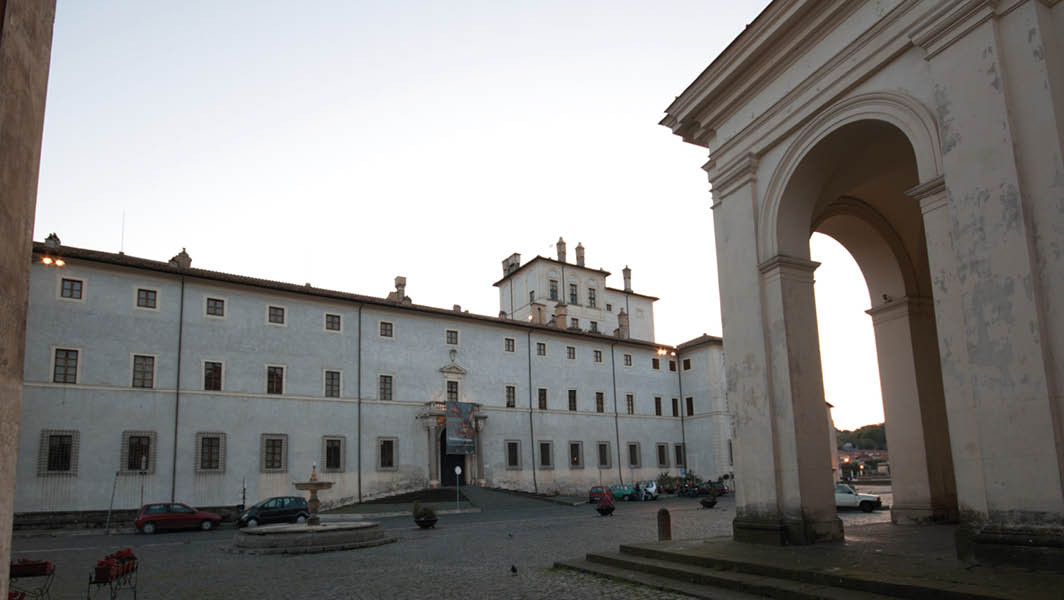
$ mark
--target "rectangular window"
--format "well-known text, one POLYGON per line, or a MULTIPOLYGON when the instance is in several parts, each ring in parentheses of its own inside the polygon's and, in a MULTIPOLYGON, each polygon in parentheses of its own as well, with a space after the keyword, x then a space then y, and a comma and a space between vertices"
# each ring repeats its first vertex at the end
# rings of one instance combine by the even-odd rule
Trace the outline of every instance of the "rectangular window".
POLYGON ((341 472, 345 470, 344 457, 344 437, 323 437, 323 449, 324 457, 323 464, 325 472, 341 472))
POLYGON ((641 459, 640 447, 638 443, 628 443, 628 467, 640 467, 641 459))
POLYGON ((154 356, 134 355, 133 360, 132 387, 145 388, 152 388, 154 379, 154 356))
POLYGON ((220 391, 222 388, 222 382, 223 368, 221 362, 209 361, 204 361, 204 390, 209 391, 220 391))
POLYGON ((515 338, 504 338, 504 351, 509 352, 515 352, 515 338))
POLYGON ((287 472, 287 435, 283 434, 264 434, 262 437, 262 471, 267 472, 287 472))
POLYGON ((675 466, 680 467, 685 466, 684 455, 684 447, 682 443, 674 445, 675 455, 675 466))
POLYGON ((226 443, 226 437, 224 433, 197 432, 196 437, 196 450, 197 454, 195 462, 197 472, 213 472, 217 473, 224 472, 226 443))
POLYGON ((520 469, 521 465, 520 460, 520 441, 505 441, 506 449, 506 465, 507 469, 520 469))
POLYGON ((199 441, 199 454, 198 469, 201 471, 214 471, 219 470, 220 466, 221 450, 221 439, 217 436, 202 436, 199 441))
POLYGON ((208 297, 206 301, 206 314, 209 316, 223 317, 225 314, 225 301, 222 299, 208 297))
POLYGON ((547 388, 538 388, 538 402, 540 410, 547 410, 547 388))
POLYGON ((284 394, 284 367, 280 366, 267 366, 267 394, 284 394))
POLYGON ((602 351, 600 350, 594 350, 593 352, 593 356, 594 362, 599 363, 601 363, 603 358, 602 351))
POLYGON ((611 455, 609 442, 597 442, 598 468, 609 468, 611 465, 611 455))
POLYGON ((72 384, 77 383, 78 355, 78 351, 70 349, 55 349, 55 356, 53 374, 53 383, 67 383, 72 384))
POLYGON ((660 359, 658 358, 652 358, 652 369, 657 370, 661 369, 660 368, 660 359))
POLYGON ((679 398, 672 398, 672 417, 680 417, 679 404, 679 398))
POLYGON ((569 442, 569 468, 583 468, 582 442, 569 442))
POLYGON ((392 338, 394 333, 393 328, 393 323, 385 321, 381 321, 379 324, 379 336, 385 338, 392 338))
POLYGON ((668 444, 662 443, 656 445, 658 468, 665 468, 669 467, 668 452, 668 444))
POLYGON ((694 416, 694 406, 693 397, 688 397, 684 400, 686 400, 686 406, 687 416, 694 416))
POLYGON ((573 329, 579 329, 579 319, 574 317, 570 319, 570 328, 573 329))
POLYGON ((153 309, 157 309, 157 291, 155 290, 139 288, 137 292, 137 301, 136 303, 137 307, 153 309))
POLYGON ((74 437, 72 434, 53 434, 48 436, 47 467, 47 472, 70 472, 72 469, 73 441, 74 437))
POLYGON ((624 366, 628 367, 632 366, 633 363, 631 354, 624 354, 623 357, 623 362, 624 366))
POLYGON ((447 401, 453 402, 457 402, 459 398, 459 381, 446 381, 446 397, 447 401))
POLYGON ((635 399, 633 394, 626 394, 626 410, 627 414, 634 414, 635 410, 635 399))
POLYGON ((670 359, 669 362, 669 368, 670 372, 675 372, 676 370, 676 364, 675 360, 670 359))
POLYGON ((655 409, 655 416, 662 416, 662 397, 654 397, 655 409))
POLYGON ((727 442, 729 444, 727 445, 728 451, 728 462, 729 466, 733 466, 734 464, 733 446, 733 442, 730 438, 727 442))
POLYGON ((539 444, 539 448, 540 468, 548 469, 553 467, 552 450, 552 443, 541 441, 539 444))
POLYGON ((596 308, 596 290, 593 288, 588 288, 588 307, 592 308, 596 308))
POLYGON ((549 299, 553 301, 558 301, 558 281, 554 280, 549 280, 549 299))
POLYGON ((579 300, 578 293, 578 288, 577 284, 572 284, 572 282, 569 286, 569 304, 577 304, 579 300))
POLYGON ((516 404, 516 387, 512 385, 506 385, 505 388, 505 397, 506 407, 511 408, 515 408, 516 404))
POLYGON ((606 305, 606 311, 608 312, 612 312, 612 304, 608 303, 606 305))
POLYGON ((155 445, 156 433, 152 431, 123 431, 120 464, 120 470, 126 473, 155 473, 155 445))
POLYGON ((568 405, 570 411, 577 411, 577 390, 571 388, 568 392, 568 405))
POLYGON ((285 310, 283 307, 273 306, 268 306, 268 322, 272 324, 278 324, 283 325, 285 322, 285 310))
POLYGON ((566 351, 567 359, 568 359, 572 360, 576 358, 576 348, 572 346, 568 346, 566 347, 566 351))
POLYGON ((389 401, 393 400, 393 377, 390 375, 379 375, 378 400, 385 401, 389 401))
POLYGON ((328 331, 341 331, 342 327, 342 322, 341 315, 326 313, 325 316, 325 329, 328 331))
POLYGON ((600 413, 604 412, 604 392, 596 392, 595 394, 596 412, 600 413))
POLYGON ((395 470, 397 463, 397 440, 394 438, 378 438, 378 470, 395 470))
POLYGON ((83 293, 83 281, 74 279, 63 278, 61 284, 61 297, 71 299, 82 299, 83 293))
POLYGON ((598 323, 595 321, 590 321, 589 326, 589 331, 593 333, 598 333, 598 323))
POLYGON ((126 471, 147 471, 149 464, 151 453, 151 437, 146 435, 131 435, 127 437, 127 452, 126 471))
POLYGON ((453 345, 458 345, 459 341, 459 331, 449 329, 445 331, 445 338, 446 344, 453 345))
POLYGON ((687 371, 691 369, 691 362, 689 358, 685 358, 684 360, 683 358, 683 371, 687 371))
POLYGON ((341 372, 334 370, 325 370, 324 393, 325 397, 330 397, 339 398, 341 395, 341 372))
POLYGON ((542 342, 537 342, 536 347, 536 352, 538 356, 546 356, 547 350, 546 343, 542 342))

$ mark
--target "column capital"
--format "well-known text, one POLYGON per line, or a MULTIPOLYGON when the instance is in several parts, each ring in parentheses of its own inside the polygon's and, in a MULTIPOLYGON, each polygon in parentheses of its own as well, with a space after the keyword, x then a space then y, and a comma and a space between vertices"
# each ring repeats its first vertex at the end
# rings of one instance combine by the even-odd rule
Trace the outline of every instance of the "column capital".
POLYGON ((752 183, 756 181, 759 159, 754 153, 747 153, 718 168, 717 159, 712 159, 702 166, 709 175, 714 208, 728 196, 747 183, 752 183))
POLYGON ((761 274, 766 275, 777 273, 781 276, 786 277, 812 280, 812 274, 819 267, 821 263, 805 259, 783 255, 778 255, 758 265, 761 274))
POLYGON ((912 297, 907 296, 899 298, 886 298, 884 303, 873 307, 865 311, 873 320, 873 324, 877 324, 908 316, 912 314, 927 313, 932 313, 934 309, 932 298, 923 297, 912 297))
POLYGON ((914 46, 925 49, 924 59, 929 61, 935 56, 948 48, 974 29, 994 16, 996 0, 948 0, 928 14, 908 34, 914 46))
POLYGON ((948 205, 948 196, 944 178, 944 174, 906 190, 904 193, 920 203, 921 210, 924 215, 945 207, 948 205))

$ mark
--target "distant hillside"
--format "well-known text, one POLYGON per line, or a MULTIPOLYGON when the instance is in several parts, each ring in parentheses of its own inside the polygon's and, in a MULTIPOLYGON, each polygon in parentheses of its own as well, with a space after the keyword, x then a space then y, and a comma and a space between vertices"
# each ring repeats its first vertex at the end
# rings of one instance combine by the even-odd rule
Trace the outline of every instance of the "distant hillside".
POLYGON ((885 436, 885 423, 873 425, 867 425, 852 431, 848 430, 842 431, 836 430, 838 447, 842 449, 846 443, 850 443, 853 449, 887 450, 887 444, 885 436))

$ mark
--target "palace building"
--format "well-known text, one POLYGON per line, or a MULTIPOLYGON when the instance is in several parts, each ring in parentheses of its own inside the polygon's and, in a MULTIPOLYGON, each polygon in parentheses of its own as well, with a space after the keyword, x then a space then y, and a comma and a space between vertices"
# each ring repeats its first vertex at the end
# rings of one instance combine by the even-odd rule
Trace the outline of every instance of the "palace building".
POLYGON ((665 471, 715 477, 731 472, 730 420, 724 394, 721 338, 704 335, 674 348, 654 343, 653 297, 632 291, 630 271, 625 267, 623 289, 606 286, 607 271, 585 267, 583 247, 576 247, 576 263, 567 263, 564 241, 558 240, 558 258, 536 257, 522 265, 518 253, 503 261, 498 317, 414 304, 406 294, 406 278, 396 277, 396 290, 381 298, 193 268, 184 250, 168 262, 64 246, 54 234, 33 247, 15 513, 101 510, 136 507, 145 502, 173 499, 201 506, 225 507, 292 492, 292 482, 308 477, 313 462, 334 486, 324 500, 326 505, 349 503, 426 487, 455 484, 455 466, 462 466, 461 483, 542 492, 585 493, 590 485, 653 479, 665 471), (470 402, 475 432, 472 455, 447 454, 445 402, 470 402))

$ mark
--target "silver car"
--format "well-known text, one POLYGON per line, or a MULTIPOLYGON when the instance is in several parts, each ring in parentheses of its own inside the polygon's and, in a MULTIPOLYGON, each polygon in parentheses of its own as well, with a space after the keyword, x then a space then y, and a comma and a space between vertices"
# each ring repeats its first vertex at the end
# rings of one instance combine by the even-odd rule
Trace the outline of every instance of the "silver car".
POLYGON ((660 489, 656 481, 648 480, 637 483, 640 489, 644 490, 645 499, 650 500, 656 500, 660 492, 660 489))

